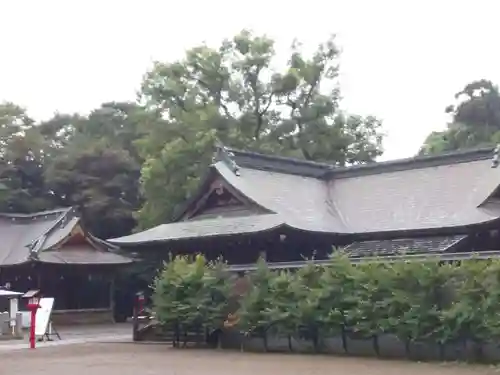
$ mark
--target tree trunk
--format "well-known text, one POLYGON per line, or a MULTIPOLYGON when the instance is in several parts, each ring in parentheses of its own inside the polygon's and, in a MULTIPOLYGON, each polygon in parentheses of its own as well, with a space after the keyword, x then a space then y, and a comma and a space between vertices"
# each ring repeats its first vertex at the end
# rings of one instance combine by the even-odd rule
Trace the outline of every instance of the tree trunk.
POLYGON ((341 333, 342 345, 345 353, 348 354, 347 336, 346 329, 345 330, 345 325, 341 325, 341 333))
POLYGON ((406 357, 409 359, 411 358, 411 353, 410 346, 411 340, 410 338, 406 338, 405 342, 404 340, 405 348, 406 357))
POLYGON ((200 346, 201 341, 201 331, 198 325, 196 325, 195 330, 195 345, 196 347, 200 346))
POLYGON ((377 336, 376 334, 372 336, 374 350, 377 357, 380 357, 380 352, 379 341, 378 334, 377 336))
POLYGON ((175 323, 174 328, 174 342, 173 346, 177 348, 178 346, 179 348, 180 340, 180 328, 178 323, 175 323))
POLYGON ((293 352, 292 341, 292 337, 289 333, 288 338, 288 347, 290 352, 293 352))
POLYGON ((445 343, 441 342, 438 343, 439 349, 439 357, 441 361, 443 361, 445 357, 445 343))
POLYGON ((483 360, 484 353, 483 352, 483 343, 480 341, 475 340, 473 341, 474 347, 474 359, 479 362, 483 360))
POLYGON ((187 347, 188 335, 188 327, 184 327, 184 335, 183 346, 181 347, 185 348, 187 347))
POLYGON ((320 351, 319 348, 319 334, 317 329, 315 328, 313 331, 313 346, 315 353, 318 353, 320 351))
POLYGON ((138 341, 140 340, 139 335, 139 327, 138 310, 137 306, 134 306, 133 309, 133 341, 138 341))

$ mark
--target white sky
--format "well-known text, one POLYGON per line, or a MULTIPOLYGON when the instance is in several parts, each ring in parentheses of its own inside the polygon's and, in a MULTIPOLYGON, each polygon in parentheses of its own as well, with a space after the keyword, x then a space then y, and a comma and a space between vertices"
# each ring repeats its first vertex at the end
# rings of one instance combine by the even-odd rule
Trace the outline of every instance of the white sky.
POLYGON ((313 47, 335 32, 343 52, 341 59, 341 82, 344 108, 362 114, 374 114, 382 119, 387 134, 384 159, 413 156, 429 131, 443 128, 447 120, 443 109, 453 101, 453 95, 471 80, 485 78, 500 84, 500 58, 499 3, 494 0, 456 1, 404 0, 309 0, 305 1, 239 0, 191 0, 187 1, 135 0, 20 0, 12 1, 2 0, 0 6, 0 101, 9 100, 28 108, 29 114, 38 119, 50 117, 54 112, 86 112, 106 101, 134 100, 142 76, 155 60, 169 60, 181 57, 184 50, 204 41, 215 43, 247 27, 276 39, 278 49, 287 49, 294 37, 313 47))

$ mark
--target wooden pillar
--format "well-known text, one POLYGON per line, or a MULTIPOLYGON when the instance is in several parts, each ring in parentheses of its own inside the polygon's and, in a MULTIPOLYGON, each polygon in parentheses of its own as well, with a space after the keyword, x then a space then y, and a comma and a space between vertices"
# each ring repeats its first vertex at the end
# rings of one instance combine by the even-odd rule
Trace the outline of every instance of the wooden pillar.
POLYGON ((115 270, 112 271, 114 272, 110 272, 111 277, 110 275, 109 292, 109 297, 110 299, 109 304, 111 312, 111 315, 113 323, 115 323, 115 301, 114 297, 115 291, 115 278, 116 280, 115 270))
POLYGON ((43 282, 42 267, 40 264, 36 264, 35 266, 36 274, 36 289, 41 290, 42 290, 43 286, 43 282))
POLYGON ((43 280, 43 275, 42 264, 41 264, 37 262, 33 262, 25 269, 27 273, 26 277, 30 278, 29 287, 31 289, 35 289, 42 290, 43 286, 42 284, 43 280))

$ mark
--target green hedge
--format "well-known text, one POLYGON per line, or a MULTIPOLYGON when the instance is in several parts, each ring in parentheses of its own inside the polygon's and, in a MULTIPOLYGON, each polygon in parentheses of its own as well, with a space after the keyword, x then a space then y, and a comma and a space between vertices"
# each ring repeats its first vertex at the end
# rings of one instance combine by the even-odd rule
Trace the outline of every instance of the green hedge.
MULTIPOLYGON (((271 271, 263 260, 259 260, 257 270, 248 274, 251 287, 239 301, 237 313, 240 322, 234 327, 247 337, 261 337, 267 346, 266 337, 279 336, 292 337, 310 340, 318 351, 322 340, 328 337, 340 336, 347 352, 347 337, 372 339, 375 353, 379 354, 378 337, 384 334, 396 335, 405 344, 409 355, 411 342, 433 342, 443 348, 448 343, 472 342, 480 346, 489 342, 496 342, 500 335, 500 261, 471 260, 442 264, 436 261, 387 263, 381 262, 353 264, 341 254, 332 257, 328 265, 319 266, 312 263, 296 271, 271 271)), ((198 329, 207 332, 221 329, 230 310, 231 292, 235 276, 229 272, 223 262, 207 263, 201 255, 193 259, 178 257, 170 261, 155 281, 155 291, 153 297, 154 308, 158 321, 177 330, 198 329)))

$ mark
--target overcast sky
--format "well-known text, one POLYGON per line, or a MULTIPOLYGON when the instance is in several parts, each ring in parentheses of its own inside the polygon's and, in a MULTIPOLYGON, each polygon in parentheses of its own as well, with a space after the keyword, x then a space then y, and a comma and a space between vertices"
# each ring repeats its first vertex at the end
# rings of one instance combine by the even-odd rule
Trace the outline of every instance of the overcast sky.
POLYGON ((498 18, 500 6, 496 0, 455 1, 405 0, 309 0, 305 1, 251 0, 188 0, 184 1, 150 0, 59 0, 5 0, 0 2, 0 101, 9 100, 26 107, 32 117, 39 119, 50 117, 54 112, 86 112, 103 102, 115 100, 134 100, 142 76, 155 60, 169 60, 181 57, 184 50, 204 41, 215 43, 247 27, 276 39, 278 50, 286 50, 295 36, 307 46, 314 47, 334 32, 343 51, 341 59, 341 84, 344 108, 362 114, 374 114, 382 119, 387 134, 384 159, 413 156, 429 131, 444 128, 447 120, 443 109, 454 100, 452 95, 473 79, 486 78, 500 84, 500 35, 498 18))

